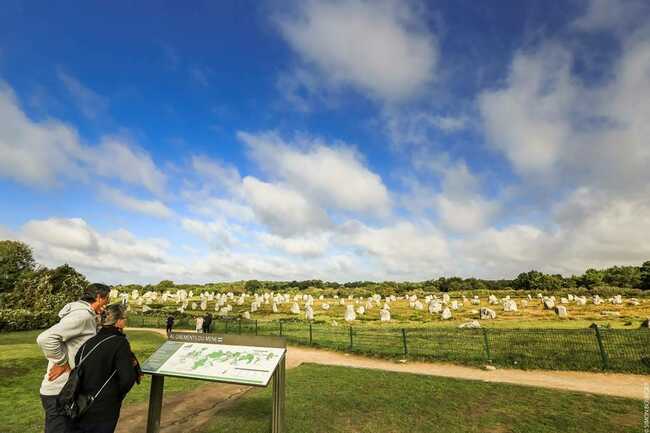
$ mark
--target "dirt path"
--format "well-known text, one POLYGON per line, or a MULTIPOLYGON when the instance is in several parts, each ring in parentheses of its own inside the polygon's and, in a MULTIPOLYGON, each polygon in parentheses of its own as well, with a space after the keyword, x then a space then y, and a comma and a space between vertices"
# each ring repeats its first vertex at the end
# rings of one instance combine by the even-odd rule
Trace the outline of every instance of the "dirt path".
MULTIPOLYGON (((300 347, 288 347, 287 368, 293 368, 305 363, 364 368, 407 373, 523 385, 639 399, 644 399, 644 383, 650 383, 650 377, 641 375, 610 373, 592 373, 588 372, 500 369, 488 371, 477 368, 439 363, 410 362, 400 363, 388 360, 376 359, 325 350, 300 347)), ((164 403, 161 433, 188 433, 200 431, 216 413, 232 404, 236 399, 250 389, 250 387, 221 384, 208 384, 190 392, 166 398, 164 403)), ((121 433, 145 430, 147 410, 146 404, 127 407, 123 412, 116 432, 121 433)), ((131 328, 131 329, 153 331, 165 335, 165 330, 131 328)))

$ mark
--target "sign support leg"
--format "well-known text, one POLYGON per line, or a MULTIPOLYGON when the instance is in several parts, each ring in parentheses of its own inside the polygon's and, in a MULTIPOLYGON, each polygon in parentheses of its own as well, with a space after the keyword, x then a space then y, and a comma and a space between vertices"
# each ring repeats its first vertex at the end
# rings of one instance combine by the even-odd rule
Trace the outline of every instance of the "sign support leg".
POLYGON ((284 433, 285 425, 285 384, 286 362, 286 355, 284 355, 279 363, 273 376, 273 400, 272 423, 272 433, 284 433))
POLYGON ((146 433, 160 433, 160 428, 161 412, 162 406, 163 394, 164 376, 160 375, 153 375, 151 383, 149 400, 148 417, 146 433))

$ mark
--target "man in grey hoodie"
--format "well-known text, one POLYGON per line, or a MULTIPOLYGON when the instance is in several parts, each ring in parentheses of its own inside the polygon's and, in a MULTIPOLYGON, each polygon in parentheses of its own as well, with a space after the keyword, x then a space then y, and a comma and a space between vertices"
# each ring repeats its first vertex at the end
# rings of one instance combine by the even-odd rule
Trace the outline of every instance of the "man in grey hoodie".
POLYGON ((109 300, 110 287, 103 284, 95 283, 87 286, 80 300, 65 305, 59 313, 60 321, 40 334, 37 338, 37 342, 48 360, 48 366, 40 388, 41 401, 45 412, 45 433, 68 433, 71 429, 69 420, 58 405, 57 398, 61 390, 67 381, 71 370, 74 366, 75 355, 83 343, 97 333, 97 317, 109 300))

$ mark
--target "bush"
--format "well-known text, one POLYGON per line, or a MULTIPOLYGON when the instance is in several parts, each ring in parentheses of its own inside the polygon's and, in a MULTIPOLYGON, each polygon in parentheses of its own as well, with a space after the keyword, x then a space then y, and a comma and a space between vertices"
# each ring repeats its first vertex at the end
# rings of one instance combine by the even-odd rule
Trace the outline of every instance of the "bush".
POLYGON ((3 309, 0 312, 0 332, 19 331, 39 329, 43 329, 48 328, 58 322, 59 318, 55 312, 49 311, 41 311, 33 312, 28 310, 20 309, 9 310, 3 309))

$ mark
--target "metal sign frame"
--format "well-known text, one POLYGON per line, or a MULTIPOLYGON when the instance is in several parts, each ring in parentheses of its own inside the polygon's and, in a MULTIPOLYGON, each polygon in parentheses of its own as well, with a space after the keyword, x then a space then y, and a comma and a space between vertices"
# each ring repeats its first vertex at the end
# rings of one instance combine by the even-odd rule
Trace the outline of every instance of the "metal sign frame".
MULTIPOLYGON (((284 337, 269 337, 221 334, 209 334, 178 332, 172 332, 169 336, 168 340, 172 341, 230 345, 235 346, 250 346, 286 349, 286 341, 284 337)), ((271 381, 273 389, 272 396, 272 406, 271 433, 285 433, 286 365, 286 350, 285 351, 272 375, 271 381)), ((162 408, 164 381, 164 376, 182 377, 174 375, 153 373, 145 371, 145 374, 150 374, 152 378, 150 390, 147 427, 146 433, 159 433, 162 408)), ((240 383, 231 381, 194 378, 189 379, 223 383, 240 383)), ((267 385, 244 384, 248 386, 266 387, 267 385)))

